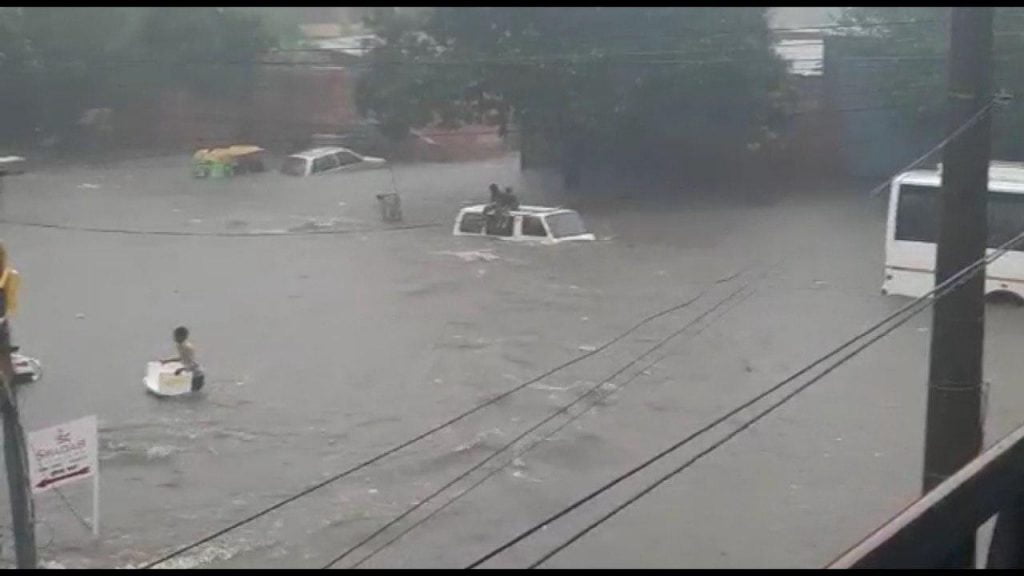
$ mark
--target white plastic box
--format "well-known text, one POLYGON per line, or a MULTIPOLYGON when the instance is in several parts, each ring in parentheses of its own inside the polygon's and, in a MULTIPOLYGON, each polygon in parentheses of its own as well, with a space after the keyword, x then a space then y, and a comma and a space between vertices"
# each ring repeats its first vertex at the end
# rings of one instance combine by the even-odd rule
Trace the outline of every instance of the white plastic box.
POLYGON ((175 396, 190 393, 192 376, 191 372, 186 370, 177 375, 173 373, 183 366, 178 362, 172 362, 165 364, 158 362, 148 362, 147 367, 147 372, 145 383, 148 389, 155 394, 163 396, 175 396))

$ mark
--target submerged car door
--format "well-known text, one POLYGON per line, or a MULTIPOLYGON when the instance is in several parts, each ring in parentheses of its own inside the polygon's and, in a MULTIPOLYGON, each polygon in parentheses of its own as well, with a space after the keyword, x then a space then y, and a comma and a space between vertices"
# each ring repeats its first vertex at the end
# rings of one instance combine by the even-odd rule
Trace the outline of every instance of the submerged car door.
POLYGON ((344 171, 357 170, 361 168, 363 164, 362 159, 350 152, 344 151, 339 151, 333 155, 338 163, 338 169, 344 171))
POLYGON ((520 217, 521 219, 521 235, 525 238, 548 238, 548 233, 541 218, 537 216, 529 215, 524 215, 520 217))
POLYGON ((338 161, 334 154, 327 154, 313 160, 311 174, 317 174, 333 170, 338 167, 338 161))

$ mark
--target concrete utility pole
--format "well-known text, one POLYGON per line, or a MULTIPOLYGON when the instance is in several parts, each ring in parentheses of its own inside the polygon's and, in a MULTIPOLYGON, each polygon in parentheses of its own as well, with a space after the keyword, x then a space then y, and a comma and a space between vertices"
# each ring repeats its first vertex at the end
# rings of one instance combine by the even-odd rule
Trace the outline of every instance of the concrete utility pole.
MULTIPOLYGON (((954 132, 973 119, 975 123, 945 145, 943 158, 940 228, 937 249, 936 282, 940 283, 985 255, 987 239, 987 197, 991 123, 990 119, 993 7, 953 7, 951 15, 951 46, 949 58, 949 133, 954 132), (974 118, 985 108, 980 118, 974 118)), ((978 455, 983 441, 982 403, 982 372, 984 325, 984 288, 985 274, 984 270, 935 302, 931 340, 923 485, 926 493, 978 455)), ((949 568, 974 568, 975 542, 972 538, 951 554, 949 568)))
MULTIPOLYGON (((12 361, 7 299, 4 290, 0 286, 0 381, 0 411, 3 421, 4 454, 15 543, 16 562, 19 569, 37 569, 37 553, 35 540, 34 515, 28 469, 28 459, 25 436, 18 413, 15 387, 14 369, 12 361)), ((0 275, 9 268, 5 251, 0 243, 0 275)), ((5 282, 15 282, 10 275, 5 282)))

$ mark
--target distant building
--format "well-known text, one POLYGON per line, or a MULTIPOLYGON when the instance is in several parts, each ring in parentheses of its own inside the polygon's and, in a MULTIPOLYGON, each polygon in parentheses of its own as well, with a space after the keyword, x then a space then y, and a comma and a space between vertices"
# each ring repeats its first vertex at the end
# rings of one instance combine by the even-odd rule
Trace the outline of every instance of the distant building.
POLYGON ((839 15, 842 9, 835 7, 773 7, 768 9, 768 18, 769 26, 773 28, 800 28, 826 26, 832 24, 839 15))
POLYGON ((815 29, 806 29, 802 30, 789 30, 776 32, 775 52, 788 63, 788 69, 791 74, 802 76, 819 76, 823 75, 825 32, 815 29))
POLYGON ((319 36, 308 35, 302 45, 307 47, 334 53, 340 57, 360 58, 364 56, 375 46, 380 42, 378 38, 372 34, 346 35, 339 34, 330 36, 325 35, 319 36))
POLYGON ((825 71, 824 59, 826 32, 819 28, 787 28, 775 30, 774 52, 787 64, 787 84, 796 98, 785 128, 772 155, 772 169, 788 172, 795 175, 832 174, 837 168, 837 134, 835 116, 830 113, 824 79, 825 71))

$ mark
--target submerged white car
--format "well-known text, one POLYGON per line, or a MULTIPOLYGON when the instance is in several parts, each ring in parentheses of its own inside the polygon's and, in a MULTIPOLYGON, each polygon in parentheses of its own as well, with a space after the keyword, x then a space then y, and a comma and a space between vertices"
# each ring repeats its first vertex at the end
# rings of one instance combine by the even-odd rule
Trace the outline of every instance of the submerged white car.
POLYGON ((328 172, 343 171, 352 171, 386 166, 385 159, 368 156, 364 156, 346 148, 338 147, 321 147, 288 156, 284 161, 280 169, 283 174, 294 176, 306 176, 328 172))
POLYGON ((575 210, 536 206, 522 206, 509 212, 512 219, 511 226, 500 226, 496 219, 489 219, 484 212, 487 205, 482 204, 463 208, 456 218, 453 234, 457 236, 485 236, 514 241, 530 241, 551 244, 581 240, 594 240, 595 236, 587 231, 580 216, 575 210))

